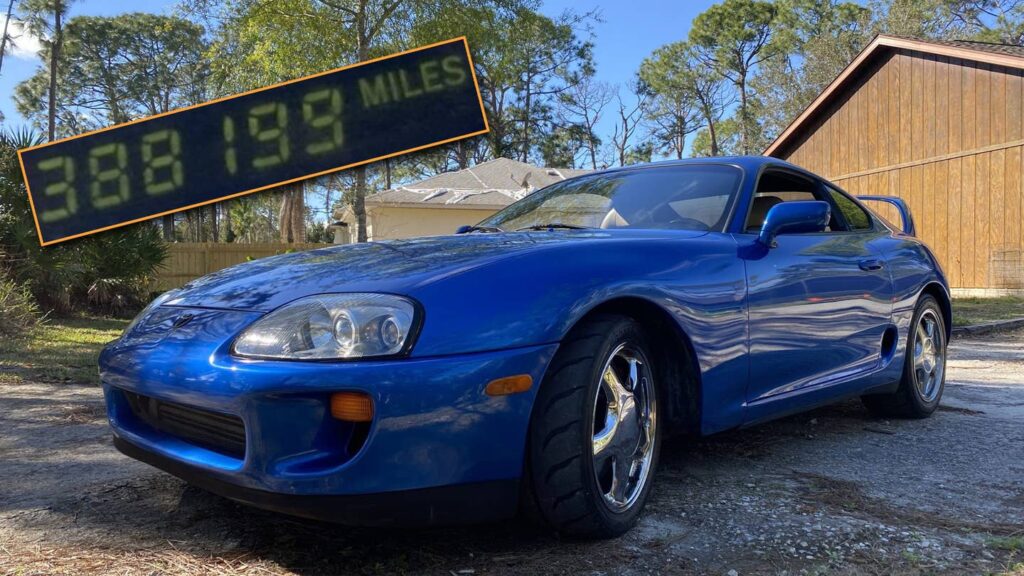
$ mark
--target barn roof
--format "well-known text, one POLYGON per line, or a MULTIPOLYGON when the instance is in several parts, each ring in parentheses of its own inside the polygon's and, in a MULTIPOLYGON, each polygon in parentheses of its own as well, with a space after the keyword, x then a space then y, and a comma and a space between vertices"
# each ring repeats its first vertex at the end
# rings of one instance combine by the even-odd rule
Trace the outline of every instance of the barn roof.
POLYGON ((366 204, 431 206, 442 207, 504 207, 535 190, 565 179, 585 173, 585 170, 540 167, 506 158, 497 158, 463 170, 439 174, 423 180, 366 197, 366 204))
POLYGON ((853 60, 822 92, 764 151, 764 155, 774 155, 779 152, 791 141, 800 135, 802 128, 810 122, 836 98, 841 97, 846 87, 856 82, 862 69, 891 51, 902 49, 1019 69, 1024 69, 1024 47, 1004 44, 962 40, 926 40, 884 35, 877 35, 853 60))

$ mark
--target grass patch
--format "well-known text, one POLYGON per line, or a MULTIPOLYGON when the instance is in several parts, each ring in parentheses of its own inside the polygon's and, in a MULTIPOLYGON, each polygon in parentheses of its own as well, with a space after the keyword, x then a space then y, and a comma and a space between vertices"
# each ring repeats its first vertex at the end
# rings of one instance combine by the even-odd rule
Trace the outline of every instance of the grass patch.
POLYGON ((953 317, 953 326, 959 326, 969 325, 1024 316, 1024 297, 1012 296, 994 298, 957 298, 952 301, 953 317))
POLYGON ((5 338, 0 341, 0 383, 20 383, 25 381, 62 382, 80 384, 99 384, 97 361, 101 348, 107 343, 117 338, 129 321, 95 317, 70 317, 66 318, 49 318, 46 323, 20 338, 5 338))
POLYGON ((988 546, 1001 550, 1013 552, 1024 552, 1024 536, 1012 536, 1010 537, 1006 537, 994 538, 988 541, 988 546))

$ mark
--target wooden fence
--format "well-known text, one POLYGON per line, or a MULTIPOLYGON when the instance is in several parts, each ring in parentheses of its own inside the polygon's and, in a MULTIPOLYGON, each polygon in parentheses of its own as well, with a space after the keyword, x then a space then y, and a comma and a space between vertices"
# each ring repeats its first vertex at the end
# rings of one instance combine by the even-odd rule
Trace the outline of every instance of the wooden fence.
POLYGON ((298 243, 294 244, 273 243, 257 244, 229 243, 170 243, 168 247, 168 256, 153 285, 153 290, 161 291, 179 287, 191 280, 233 265, 260 258, 291 252, 327 247, 331 244, 298 243))

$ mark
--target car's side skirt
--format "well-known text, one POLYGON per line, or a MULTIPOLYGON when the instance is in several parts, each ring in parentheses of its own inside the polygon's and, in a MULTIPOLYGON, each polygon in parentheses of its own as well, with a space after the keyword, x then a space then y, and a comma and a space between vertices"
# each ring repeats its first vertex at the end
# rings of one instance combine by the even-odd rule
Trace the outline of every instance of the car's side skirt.
POLYGON ((743 425, 745 427, 809 410, 849 398, 868 394, 894 391, 899 384, 898 371, 894 371, 894 364, 903 364, 894 362, 886 367, 869 374, 817 386, 811 389, 801 389, 791 392, 768 397, 747 404, 746 414, 748 418, 743 425))

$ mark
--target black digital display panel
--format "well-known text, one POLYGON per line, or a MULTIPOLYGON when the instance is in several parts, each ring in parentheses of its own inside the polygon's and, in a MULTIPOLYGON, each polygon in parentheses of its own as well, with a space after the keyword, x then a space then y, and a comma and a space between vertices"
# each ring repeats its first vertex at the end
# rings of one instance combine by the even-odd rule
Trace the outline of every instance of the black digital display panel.
POLYGON ((460 38, 247 93, 19 151, 19 156, 42 246, 123 225, 486 132, 488 128, 466 41, 460 38))

